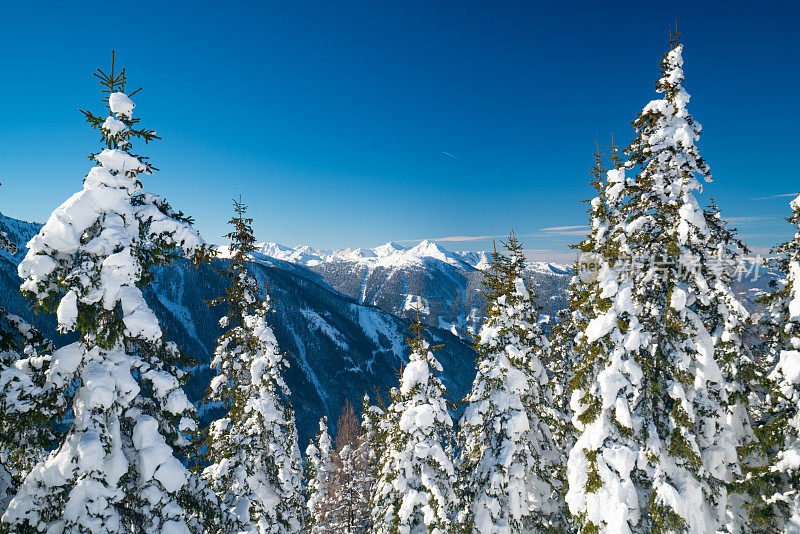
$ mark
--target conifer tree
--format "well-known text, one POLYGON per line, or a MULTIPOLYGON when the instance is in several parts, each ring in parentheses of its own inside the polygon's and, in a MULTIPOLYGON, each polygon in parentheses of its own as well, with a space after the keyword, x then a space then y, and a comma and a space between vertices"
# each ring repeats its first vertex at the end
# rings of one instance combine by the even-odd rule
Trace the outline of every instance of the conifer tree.
POLYGON ((349 401, 345 401, 342 413, 337 422, 335 463, 331 504, 332 528, 327 532, 348 534, 359 532, 364 532, 369 523, 370 505, 370 490, 372 489, 371 460, 366 444, 365 434, 352 406, 349 401))
POLYGON ((180 387, 186 361, 174 345, 164 342, 157 318, 144 300, 141 289, 152 280, 152 269, 184 255, 199 260, 206 248, 187 216, 173 210, 164 199, 143 190, 142 178, 156 170, 145 158, 132 153, 135 138, 148 142, 158 138, 152 130, 139 128, 133 115, 134 103, 125 92, 125 71, 115 72, 113 56, 111 72, 97 71, 110 112, 106 118, 82 111, 90 126, 99 131, 104 148, 89 158, 99 163, 85 177, 82 188, 55 210, 38 234, 29 242, 27 255, 19 267, 23 293, 41 309, 55 311, 61 331, 80 331, 80 340, 54 352, 43 380, 57 388, 74 388, 70 427, 58 447, 28 474, 2 519, 14 530, 85 532, 188 532, 187 511, 182 507, 190 474, 175 454, 190 443, 182 433, 195 429, 194 408, 180 387))
POLYGON ((550 324, 548 349, 543 356, 543 363, 550 381, 553 396, 550 425, 554 443, 559 455, 558 461, 552 474, 553 486, 557 493, 557 499, 562 505, 561 530, 571 531, 572 517, 568 512, 565 501, 568 488, 566 470, 568 455, 576 439, 574 427, 571 422, 570 393, 570 385, 574 376, 577 354, 574 341, 577 333, 574 328, 573 310, 568 308, 557 311, 555 322, 550 324))
POLYGON ((797 230, 793 238, 773 251, 778 255, 778 268, 782 275, 762 301, 767 310, 762 326, 771 370, 769 378, 772 389, 762 421, 756 430, 758 438, 754 448, 765 461, 761 465, 749 466, 749 492, 756 497, 749 505, 754 530, 769 532, 800 532, 800 421, 800 312, 800 195, 789 203, 793 214, 787 219, 797 230))
POLYGON ((534 296, 524 281, 525 259, 520 242, 512 232, 504 245, 509 255, 504 255, 494 250, 490 267, 484 272, 484 294, 487 304, 487 319, 480 331, 476 345, 479 355, 475 380, 466 399, 466 409, 460 422, 459 443, 462 447, 459 469, 462 481, 463 527, 468 531, 505 533, 554 531, 563 525, 564 509, 560 502, 556 473, 560 458, 553 436, 557 416, 553 409, 553 398, 547 374, 541 360, 548 347, 548 342, 538 322, 538 311, 533 301, 534 296))
MULTIPOLYGON (((55 424, 65 416, 66 391, 54 389, 45 379, 44 373, 49 365, 53 344, 27 322, 0 307, 0 514, 4 512, 20 484, 37 463, 43 459, 49 450, 56 446, 60 435, 55 424)), ((0 230, 0 250, 16 255, 17 247, 8 237, 5 231, 0 230)))
POLYGON ((589 203, 590 233, 577 247, 580 254, 570 289, 571 312, 569 330, 575 333, 576 368, 571 383, 571 408, 577 439, 570 452, 567 468, 569 490, 566 499, 572 513, 577 516, 582 531, 625 532, 636 531, 630 526, 639 520, 639 496, 630 478, 631 458, 636 459, 643 438, 635 436, 629 405, 642 395, 639 391, 641 368, 627 353, 626 337, 617 323, 625 323, 633 336, 640 329, 630 297, 632 288, 624 267, 624 234, 620 228, 618 185, 625 183, 624 170, 617 164, 614 169, 607 170, 598 147, 592 172, 592 184, 598 194, 589 203), (605 449, 621 452, 618 458, 605 454, 605 449), (611 390, 604 385, 610 381, 617 389, 611 390))
POLYGON ((744 316, 724 276, 714 272, 711 260, 720 245, 707 224, 708 214, 701 209, 693 193, 701 190, 698 176, 710 181, 709 169, 695 145, 701 129, 685 108, 690 98, 683 88, 682 47, 675 34, 661 63, 661 76, 655 87, 665 97, 648 103, 633 124, 638 136, 628 148, 626 167, 640 169, 635 180, 609 176, 606 196, 611 203, 623 199, 618 206, 619 225, 611 235, 611 246, 594 274, 589 274, 598 296, 585 300, 596 308, 585 315, 588 320, 578 347, 583 359, 573 387, 574 421, 581 434, 570 455, 568 503, 586 532, 695 532, 740 531, 739 516, 726 488, 740 475, 737 450, 748 427, 747 414, 735 408, 730 355, 744 349, 735 331, 744 316))
POLYGON ((267 322, 267 315, 271 310, 268 295, 262 300, 259 284, 247 269, 248 254, 254 250, 251 218, 246 217, 246 207, 240 200, 234 200, 235 216, 230 220, 233 230, 229 233, 231 260, 224 274, 230 283, 225 296, 213 302, 227 305, 227 314, 219 322, 226 330, 218 340, 211 366, 219 371, 209 387, 208 400, 220 402, 227 410, 226 415, 211 424, 207 439, 207 458, 210 465, 203 472, 204 478, 217 495, 224 509, 232 513, 240 525, 259 534, 300 532, 303 516, 302 477, 294 414, 288 399, 290 393, 282 376, 282 368, 289 366, 280 350, 272 329, 267 322))
POLYGON ((452 461, 445 452, 444 443, 452 431, 453 424, 447 409, 445 388, 438 375, 443 371, 433 352, 434 348, 423 338, 425 327, 422 323, 420 310, 416 309, 416 322, 411 325, 414 335, 406 340, 411 352, 408 363, 403 370, 399 387, 390 392, 391 403, 384 415, 385 446, 379 459, 380 470, 373 495, 370 532, 377 534, 443 534, 452 528, 452 515, 455 507, 454 480, 455 475, 452 461))
POLYGON ((566 471, 568 455, 576 440, 576 427, 569 421, 573 415, 570 399, 571 392, 576 382, 586 376, 587 370, 595 366, 594 356, 583 355, 578 348, 576 340, 580 340, 589 321, 597 315, 600 295, 598 273, 602 270, 607 277, 611 274, 609 265, 619 253, 619 245, 611 235, 619 232, 619 213, 620 195, 625 179, 618 148, 614 143, 612 134, 609 159, 612 164, 612 171, 607 170, 598 142, 590 182, 596 193, 595 197, 584 202, 588 204, 590 231, 582 242, 570 246, 579 253, 567 291, 570 306, 556 313, 556 321, 550 332, 551 343, 545 355, 545 366, 551 379, 559 413, 563 417, 553 433, 563 456, 559 471, 559 478, 563 481, 562 492, 566 493, 568 488, 566 471))
POLYGON ((387 416, 386 407, 379 396, 377 397, 378 405, 373 405, 368 394, 365 394, 362 401, 362 425, 365 437, 365 446, 368 451, 371 458, 373 479, 377 479, 380 468, 378 460, 383 456, 386 444, 386 434, 388 429, 391 428, 391 422, 387 416))
POLYGON ((328 429, 328 421, 326 416, 319 421, 319 430, 316 435, 315 442, 310 443, 306 450, 308 468, 306 489, 308 514, 307 529, 312 533, 321 533, 328 532, 330 528, 330 509, 331 493, 334 489, 332 479, 334 474, 333 455, 335 451, 328 429))

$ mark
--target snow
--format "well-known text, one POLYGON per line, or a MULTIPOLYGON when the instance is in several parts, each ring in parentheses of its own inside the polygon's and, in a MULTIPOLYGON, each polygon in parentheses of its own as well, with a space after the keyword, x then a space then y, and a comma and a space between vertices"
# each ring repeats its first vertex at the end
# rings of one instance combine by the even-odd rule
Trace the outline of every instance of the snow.
POLYGON ((426 385, 430 376, 430 371, 428 363, 423 360, 417 360, 408 363, 403 371, 400 390, 402 394, 408 394, 413 389, 419 385, 426 385))
POLYGON ((345 352, 349 350, 349 346, 345 338, 344 334, 334 327, 331 323, 316 312, 310 309, 301 309, 300 312, 308 321, 310 327, 322 333, 329 339, 341 350, 345 352))
POLYGON ((59 323, 64 330, 71 330, 75 328, 78 315, 77 302, 77 294, 70 289, 61 300, 57 308, 56 314, 59 323))
POLYGON ((790 384, 795 384, 800 386, 800 351, 792 350, 785 350, 780 353, 779 362, 774 372, 775 373, 774 377, 777 378, 781 376, 790 384))
POLYGON ((123 122, 118 120, 111 116, 108 116, 105 120, 101 127, 108 132, 110 136, 116 136, 127 128, 123 122))
MULTIPOLYGON (((406 410, 401 416, 399 423, 399 428, 405 432, 410 432, 416 429, 423 429, 431 427, 434 424, 436 415, 432 405, 421 405, 406 410)), ((417 458, 424 458, 428 454, 420 454, 420 450, 418 446, 416 453, 417 458)))
POLYGON ((172 448, 166 444, 164 437, 160 434, 158 422, 154 418, 147 416, 142 416, 134 427, 132 437, 135 449, 139 451, 140 463, 140 475, 143 483, 153 478, 159 481, 169 493, 175 492, 186 484, 188 474, 186 468, 173 455, 172 448))
POLYGON ((130 173, 145 172, 146 168, 138 159, 121 150, 115 149, 104 149, 94 157, 106 170, 119 172, 130 173))
POLYGON ((128 118, 128 119, 132 118, 133 110, 135 106, 132 100, 126 95, 120 92, 114 92, 109 95, 109 105, 111 112, 128 118))
POLYGON ((586 328, 585 333, 588 343, 592 343, 606 335, 616 326, 617 316, 616 311, 612 310, 611 311, 592 319, 586 328))
POLYGON ((683 310, 686 306, 687 301, 688 297, 688 293, 684 289, 680 288, 675 288, 672 293, 670 300, 670 307, 675 310, 679 311, 683 310))
MULTIPOLYGON (((331 251, 299 245, 293 248, 273 242, 267 242, 256 245, 255 258, 261 255, 302 266, 311 267, 329 263, 348 262, 363 265, 369 269, 384 268, 398 268, 420 266, 426 261, 444 263, 462 269, 474 269, 483 270, 489 265, 490 253, 485 251, 473 252, 463 252, 451 251, 430 240, 425 240, 410 248, 395 242, 390 242, 371 249, 346 249, 331 251)), ((554 263, 532 261, 528 264, 530 269, 536 272, 563 274, 571 271, 571 266, 554 263)), ((226 247, 217 248, 219 257, 229 257, 230 253, 226 247)))
POLYGON ((791 262, 789 276, 794 282, 792 286, 793 294, 789 303, 789 321, 800 323, 800 262, 791 262))

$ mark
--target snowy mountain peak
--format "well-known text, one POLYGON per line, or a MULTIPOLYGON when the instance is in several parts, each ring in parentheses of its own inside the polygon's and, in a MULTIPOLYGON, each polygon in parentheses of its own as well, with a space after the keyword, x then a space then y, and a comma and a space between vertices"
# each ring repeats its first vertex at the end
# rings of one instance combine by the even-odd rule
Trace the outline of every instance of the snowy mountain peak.
POLYGON ((431 258, 439 260, 446 263, 455 263, 459 264, 463 263, 463 259, 456 254, 445 249, 434 242, 428 240, 424 240, 417 245, 406 252, 407 255, 423 258, 431 258))
POLYGON ((373 258, 377 257, 376 252, 372 249, 368 249, 358 248, 354 250, 350 250, 349 248, 342 251, 342 257, 349 259, 356 260, 368 258, 373 258))
MULTIPOLYGON (((371 249, 362 248, 331 251, 318 249, 303 244, 292 248, 273 242, 264 242, 256 245, 256 253, 305 267, 312 267, 340 262, 347 262, 365 265, 372 268, 380 266, 390 268, 417 265, 426 260, 432 259, 460 269, 473 269, 482 270, 488 267, 491 257, 490 253, 485 251, 458 252, 449 250, 431 240, 423 240, 411 248, 396 242, 391 241, 371 249)), ((570 271, 571 267, 543 262, 529 262, 529 269, 544 273, 564 274, 570 271)), ((229 257, 227 247, 218 247, 219 257, 229 257)))
POLYGON ((377 257, 386 257, 402 253, 408 250, 408 248, 391 240, 383 245, 376 247, 372 250, 377 257))

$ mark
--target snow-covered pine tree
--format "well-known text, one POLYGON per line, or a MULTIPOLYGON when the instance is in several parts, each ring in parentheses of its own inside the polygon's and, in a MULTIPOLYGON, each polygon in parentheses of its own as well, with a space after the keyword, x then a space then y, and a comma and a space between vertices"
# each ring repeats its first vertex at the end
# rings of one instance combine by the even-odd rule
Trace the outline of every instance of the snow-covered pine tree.
POLYGON ((333 456, 335 452, 328 428, 328 421, 326 415, 319 421, 319 428, 315 440, 310 443, 306 450, 306 454, 308 466, 306 477, 307 515, 306 529, 313 534, 329 532, 330 526, 330 504, 333 485, 332 481, 334 472, 333 456))
POLYGON ((391 427, 386 416, 386 407, 378 396, 380 406, 372 404, 369 395, 365 394, 362 400, 362 425, 364 432, 364 448, 368 451, 372 464, 372 473, 373 479, 377 479, 380 468, 378 460, 384 453, 386 441, 386 430, 391 427))
POLYGON ((327 532, 347 534, 365 531, 369 523, 371 481, 371 463, 368 451, 364 446, 366 440, 362 427, 350 402, 346 400, 342 412, 337 422, 335 465, 331 498, 331 529, 327 532))
POLYGON ((556 473, 560 455, 552 435, 557 418, 553 411, 553 399, 548 377, 541 360, 549 344, 538 322, 538 311, 534 302, 534 296, 524 280, 525 260, 521 243, 512 232, 504 245, 509 255, 494 250, 491 264, 484 274, 484 294, 487 305, 487 318, 477 338, 476 348, 478 352, 477 373, 470 392, 465 399, 466 407, 459 424, 458 442, 462 448, 459 464, 461 503, 464 508, 461 527, 468 531, 495 533, 550 532, 563 525, 565 510, 560 501, 556 473))
MULTIPOLYGON (((5 512, 7 506, 22 481, 38 462, 44 459, 48 451, 56 446, 61 436, 56 430, 56 423, 65 417, 66 391, 58 390, 45 380, 45 373, 50 361, 50 355, 54 349, 53 344, 27 322, 0 307, 0 514, 5 512)), ((16 254, 17 246, 8 237, 5 231, 0 230, 0 251, 16 254)))
POLYGON ((577 439, 570 452, 567 466, 568 490, 566 499, 571 511, 577 518, 582 532, 632 532, 641 519, 640 496, 630 475, 645 438, 638 420, 633 420, 635 402, 641 397, 641 367, 628 353, 627 344, 640 330, 634 304, 630 300, 632 288, 625 269, 625 240, 619 224, 620 188, 625 184, 625 175, 613 151, 614 169, 607 170, 598 146, 591 182, 598 194, 589 202, 589 235, 576 247, 580 253, 570 290, 571 312, 569 330, 575 332, 575 371, 570 385, 571 395, 570 405, 577 439))
MULTIPOLYGON (((606 263, 618 254, 617 245, 611 237, 611 233, 618 230, 618 196, 624 176, 620 171, 621 165, 618 148, 614 143, 612 134, 609 159, 612 164, 613 172, 607 172, 598 143, 590 182, 596 192, 596 196, 587 200, 590 225, 590 232, 582 242, 571 246, 577 253, 577 260, 573 266, 573 275, 567 290, 570 307, 556 312, 556 318, 550 329, 550 343, 544 359, 545 367, 551 379, 555 401, 561 419, 554 432, 554 437, 562 456, 558 475, 563 484, 561 490, 564 494, 568 491, 567 472, 568 456, 576 440, 576 428, 571 420, 573 416, 570 399, 572 388, 578 372, 584 373, 594 365, 593 358, 582 356, 576 345, 576 339, 580 339, 590 319, 597 314, 596 303, 599 297, 597 275, 602 264, 606 263), (583 360, 583 371, 578 360, 583 360)), ((573 518, 568 518, 570 526, 573 518)))
POLYGON ((111 114, 104 118, 83 110, 87 122, 100 133, 105 149, 89 157, 99 163, 84 179, 83 188, 56 209, 38 234, 28 244, 28 253, 19 267, 23 293, 43 310, 55 311, 61 331, 80 330, 80 340, 54 352, 44 379, 56 388, 75 387, 71 424, 62 443, 26 477, 2 519, 14 530, 85 532, 189 532, 182 494, 191 475, 176 456, 176 449, 190 444, 182 432, 195 429, 194 408, 180 387, 185 361, 175 346, 164 342, 158 320, 143 298, 142 289, 153 277, 152 267, 168 264, 181 255, 197 259, 206 251, 202 239, 191 226, 191 219, 173 210, 165 200, 144 190, 141 178, 155 170, 146 158, 132 154, 132 139, 151 141, 158 138, 152 130, 137 129, 139 119, 133 118, 134 103, 125 92, 125 71, 116 72, 113 65, 109 74, 97 70, 111 114))
POLYGON ((443 534, 450 531, 455 504, 454 481, 455 475, 452 461, 446 454, 443 443, 452 432, 453 424, 445 401, 446 390, 438 375, 443 371, 433 352, 434 348, 424 338, 425 327, 421 318, 421 311, 417 309, 415 322, 411 325, 414 335, 406 340, 411 352, 408 363, 403 370, 399 387, 390 392, 391 403, 384 415, 385 446, 378 460, 380 467, 372 502, 370 532, 377 534, 443 534))
MULTIPOLYGON (((550 323, 550 328, 548 337, 550 342, 543 359, 543 363, 550 379, 554 402, 554 406, 566 417, 569 411, 569 385, 573 376, 575 364, 575 353, 574 340, 576 333, 573 328, 574 324, 572 318, 573 311, 568 307, 557 311, 550 323)), ((557 443, 561 442, 557 439, 557 443)))
POLYGON ((362 400, 362 407, 361 418, 363 433, 363 438, 359 454, 366 465, 365 476, 365 485, 368 489, 368 513, 366 531, 369 532, 371 528, 371 520, 372 504, 374 500, 374 494, 380 469, 379 459, 385 449, 385 434, 382 429, 382 421, 385 421, 383 408, 373 405, 369 395, 365 394, 362 400))
POLYGON ((739 465, 734 474, 734 479, 727 485, 728 503, 726 526, 730 532, 745 532, 749 530, 748 506, 755 496, 748 488, 749 471, 763 464, 763 460, 758 453, 760 449, 753 426, 753 421, 762 419, 764 402, 769 394, 770 386, 764 366, 759 363, 748 339, 753 333, 750 314, 740 299, 736 286, 742 284, 748 260, 744 257, 749 251, 723 217, 712 196, 703 214, 708 232, 708 239, 702 259, 698 262, 709 286, 708 303, 698 302, 696 310, 714 343, 715 357, 721 368, 727 387, 726 404, 730 413, 729 420, 736 434, 739 465))
POLYGON ((0 513, 4 512, 8 503, 21 483, 34 467, 47 456, 47 451, 57 446, 63 436, 56 426, 66 415, 67 391, 63 388, 54 388, 45 378, 53 349, 52 342, 44 338, 37 330, 20 318, 0 308, 0 513))
POLYGON ((709 170, 694 144, 701 130, 686 109, 689 96, 683 88, 682 47, 675 33, 661 63, 661 77, 655 85, 664 98, 650 102, 633 123, 638 136, 628 148, 627 167, 640 169, 636 180, 619 180, 621 230, 612 234, 621 258, 630 257, 631 269, 616 265, 597 271, 599 295, 597 314, 586 324, 583 353, 591 355, 575 382, 573 405, 581 434, 570 456, 568 501, 573 512, 580 516, 583 531, 621 532, 682 531, 700 532, 739 531, 738 511, 726 489, 740 473, 737 449, 748 426, 745 413, 734 408, 736 384, 730 381, 729 355, 737 350, 723 346, 727 340, 741 347, 733 332, 742 315, 724 277, 713 271, 721 262, 711 261, 718 244, 693 193, 702 190, 697 176, 710 180, 709 170))
POLYGON ((552 391, 552 420, 548 422, 551 426, 552 437, 559 455, 552 477, 558 500, 562 506, 562 530, 569 531, 573 519, 568 510, 565 499, 568 488, 566 470, 568 455, 576 440, 575 429, 571 422, 570 395, 570 384, 573 378, 577 354, 575 348, 576 333, 572 316, 574 311, 568 308, 557 311, 554 320, 550 321, 548 334, 549 342, 548 349, 543 356, 542 362, 547 372, 552 391))
POLYGON ((281 373, 288 364, 280 350, 272 329, 267 322, 267 314, 271 311, 268 295, 262 300, 259 284, 247 269, 248 255, 253 249, 252 219, 245 216, 247 207, 239 200, 234 200, 235 216, 229 221, 233 229, 226 237, 230 239, 230 263, 223 273, 230 281, 225 296, 215 301, 227 305, 227 314, 219 322, 226 329, 218 340, 211 366, 219 373, 212 379, 207 398, 221 403, 227 410, 226 415, 210 424, 207 440, 207 459, 210 465, 203 470, 203 477, 218 496, 224 509, 230 511, 245 529, 261 534, 299 532, 302 526, 303 512, 302 471, 293 409, 288 400, 290 393, 281 373))
POLYGON ((758 451, 766 461, 761 465, 748 469, 750 476, 748 488, 755 497, 750 507, 754 530, 769 532, 800 532, 800 435, 800 327, 800 195, 789 203, 793 214, 787 219, 797 230, 793 238, 773 251, 778 255, 778 267, 783 277, 774 282, 772 289, 761 302, 768 308, 762 324, 762 332, 767 348, 767 356, 771 361, 770 381, 773 386, 762 424, 757 427, 758 451))

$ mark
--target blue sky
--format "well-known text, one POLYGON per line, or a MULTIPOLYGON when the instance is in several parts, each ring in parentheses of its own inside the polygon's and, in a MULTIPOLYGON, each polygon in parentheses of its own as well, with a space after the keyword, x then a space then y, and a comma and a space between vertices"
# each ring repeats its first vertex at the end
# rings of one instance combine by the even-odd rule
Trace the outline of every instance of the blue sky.
MULTIPOLYGON (((40 221, 79 187, 90 165, 85 156, 98 148, 96 135, 83 124, 78 108, 101 109, 99 88, 90 72, 107 65, 112 47, 135 85, 145 87, 137 97, 137 114, 164 139, 143 149, 161 171, 146 179, 145 185, 194 217, 207 240, 221 244, 232 197, 242 192, 251 209, 258 239, 331 248, 374 246, 389 240, 503 235, 514 228, 537 257, 561 257, 586 224, 584 199, 591 194, 587 176, 596 139, 605 144, 613 133, 622 145, 633 137, 629 122, 654 95, 653 84, 669 27, 678 19, 685 46, 686 89, 693 95, 689 110, 704 127, 701 148, 716 180, 706 188, 757 251, 789 237, 787 195, 800 190, 796 135, 799 114, 796 23, 800 7, 790 2, 721 2, 617 3, 612 9, 595 2, 351 1, 287 2, 70 2, 5 5, 0 30, 2 81, 0 85, 0 211, 10 216, 40 221)), ((450 249, 482 249, 490 245, 486 238, 443 242, 450 249)))

